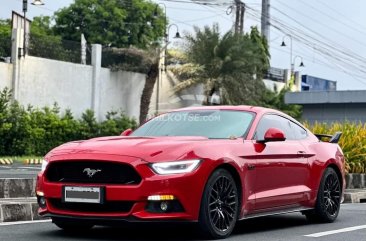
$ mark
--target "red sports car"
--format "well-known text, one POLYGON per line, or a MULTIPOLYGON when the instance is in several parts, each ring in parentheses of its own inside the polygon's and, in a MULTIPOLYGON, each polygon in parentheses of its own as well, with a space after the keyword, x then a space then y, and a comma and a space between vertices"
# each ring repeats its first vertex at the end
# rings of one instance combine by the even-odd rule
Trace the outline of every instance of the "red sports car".
POLYGON ((345 161, 342 151, 337 143, 342 133, 337 133, 333 136, 313 134, 297 121, 283 113, 272 109, 248 106, 215 106, 179 109, 159 116, 147 122, 133 132, 125 131, 121 136, 105 137, 82 141, 69 142, 54 149, 45 156, 42 169, 38 176, 37 193, 40 214, 51 218, 56 225, 63 229, 83 229, 90 228, 94 225, 107 225, 121 221, 137 222, 142 221, 184 221, 197 222, 203 233, 212 238, 225 238, 232 232, 237 220, 282 213, 301 211, 308 219, 331 223, 337 218, 345 185, 344 172, 345 161), (329 137, 329 141, 321 141, 324 137, 329 137))

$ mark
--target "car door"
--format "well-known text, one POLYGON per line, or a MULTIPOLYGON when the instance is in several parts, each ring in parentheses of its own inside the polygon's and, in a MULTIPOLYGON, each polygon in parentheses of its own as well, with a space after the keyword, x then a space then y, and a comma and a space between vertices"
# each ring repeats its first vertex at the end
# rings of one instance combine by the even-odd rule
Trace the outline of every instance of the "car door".
POLYGON ((286 118, 275 114, 268 114, 263 116, 257 127, 255 137, 256 140, 263 140, 265 132, 270 128, 278 128, 284 132, 286 139, 285 141, 277 141, 262 143, 254 142, 256 153, 256 175, 255 194, 256 192, 255 210, 260 210, 276 208, 284 206, 296 206, 307 199, 307 194, 309 190, 306 185, 309 174, 309 165, 306 156, 305 149, 298 139, 291 127, 293 122, 286 118))

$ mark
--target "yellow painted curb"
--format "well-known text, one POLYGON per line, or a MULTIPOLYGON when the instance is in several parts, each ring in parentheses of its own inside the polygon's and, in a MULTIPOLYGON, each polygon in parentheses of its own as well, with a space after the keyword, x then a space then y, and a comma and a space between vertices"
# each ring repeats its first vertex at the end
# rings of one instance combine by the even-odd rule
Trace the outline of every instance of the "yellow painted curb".
POLYGON ((23 163, 27 165, 37 165, 42 164, 42 159, 25 159, 23 163))
POLYGON ((9 165, 13 164, 13 160, 11 159, 0 159, 0 165, 9 165))

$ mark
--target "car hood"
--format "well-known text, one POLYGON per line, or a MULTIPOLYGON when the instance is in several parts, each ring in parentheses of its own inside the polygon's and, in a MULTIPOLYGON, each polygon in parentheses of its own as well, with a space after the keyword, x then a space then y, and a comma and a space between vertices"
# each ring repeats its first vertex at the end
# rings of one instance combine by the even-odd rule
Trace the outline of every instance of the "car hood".
POLYGON ((119 136, 115 137, 108 137, 96 138, 84 141, 69 142, 58 147, 52 150, 46 157, 63 156, 62 160, 69 155, 78 154, 95 154, 96 157, 104 154, 109 155, 117 155, 134 157, 143 159, 143 160, 151 162, 175 160, 192 151, 196 145, 201 145, 208 142, 210 140, 205 137, 194 137, 190 136, 180 137, 128 137, 119 136))

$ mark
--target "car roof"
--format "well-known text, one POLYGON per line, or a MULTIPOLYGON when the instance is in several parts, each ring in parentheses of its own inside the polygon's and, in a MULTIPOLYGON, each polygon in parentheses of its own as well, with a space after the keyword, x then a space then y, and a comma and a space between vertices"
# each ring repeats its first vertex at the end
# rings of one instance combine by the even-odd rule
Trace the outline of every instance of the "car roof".
POLYGON ((216 105, 214 106, 201 106, 189 107, 178 109, 176 109, 168 112, 186 111, 203 110, 226 110, 243 111, 247 111, 257 113, 257 114, 270 112, 272 113, 285 114, 281 112, 273 109, 262 107, 256 106, 240 105, 236 106, 226 105, 216 105))

